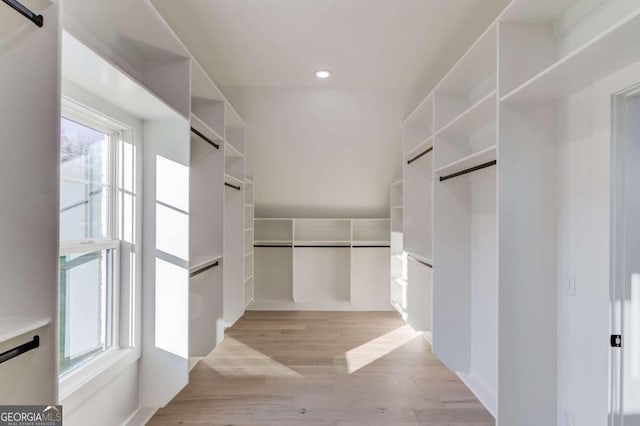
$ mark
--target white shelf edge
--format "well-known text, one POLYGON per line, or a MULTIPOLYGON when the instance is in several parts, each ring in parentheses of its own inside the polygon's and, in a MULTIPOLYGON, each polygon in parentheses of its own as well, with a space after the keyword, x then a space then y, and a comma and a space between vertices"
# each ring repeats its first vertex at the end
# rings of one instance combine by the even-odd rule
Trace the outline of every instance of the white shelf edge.
POLYGON ((404 157, 404 161, 406 161, 422 150, 429 146, 433 146, 433 140, 434 136, 432 133, 432 135, 428 137, 428 138, 421 142, 415 147, 408 152, 404 157))
POLYGON ((47 317, 42 318, 20 317, 0 317, 0 344, 15 338, 32 332, 43 327, 47 326, 52 323, 51 319, 47 317))
POLYGON ((500 98, 500 102, 507 102, 521 91, 553 72, 564 64, 587 51, 599 42, 605 39, 630 22, 640 16, 640 10, 638 10, 611 27, 606 31, 577 48, 570 53, 559 60, 556 61, 527 80, 505 95, 500 98))
POLYGON ((223 137, 219 135, 219 133, 214 130, 193 112, 191 112, 191 119, 196 121, 199 125, 203 126, 206 130, 207 131, 213 134, 214 136, 213 140, 217 142, 221 142, 225 140, 224 139, 223 137))
MULTIPOLYGON (((435 170, 436 175, 446 174, 443 172, 451 172, 455 173, 454 171, 458 165, 464 164, 466 162, 470 162, 475 159, 493 151, 496 152, 496 144, 475 153, 458 160, 452 162, 436 169, 435 170)), ((493 159, 497 158, 494 154, 493 159)), ((475 165, 479 165, 479 163, 475 165)))
POLYGON ((249 280, 254 278, 254 276, 252 273, 250 276, 246 277, 245 278, 243 283, 246 284, 249 280))
POLYGON ((465 110, 442 127, 436 132, 436 136, 439 136, 446 132, 447 130, 465 118, 473 113, 487 102, 493 97, 495 97, 497 93, 497 89, 493 89, 492 91, 477 101, 465 110))
POLYGON ((241 185, 245 183, 241 180, 231 175, 225 173, 225 181, 229 180, 232 182, 227 182, 239 185, 241 185))
MULTIPOLYGON (((224 141, 225 145, 225 157, 228 158, 244 158, 244 154, 239 151, 238 149, 225 139, 224 141), (234 155, 227 155, 227 148, 228 148, 232 151, 234 155)), ((244 178, 243 181, 244 183, 244 178)))
POLYGON ((424 105, 429 99, 433 95, 434 91, 432 89, 422 100, 409 114, 402 122, 401 125, 404 127, 407 123, 424 105))
POLYGON ((256 240, 258 241, 254 241, 254 245, 259 244, 283 244, 290 244, 294 243, 290 240, 256 240))
POLYGON ((330 241, 326 240, 319 241, 315 240, 299 240, 295 242, 296 247, 297 246, 314 245, 330 245, 328 244, 340 245, 344 244, 346 248, 351 245, 351 241, 339 240, 330 241))
POLYGON ((247 256, 253 255, 253 251, 251 251, 249 252, 244 254, 244 257, 249 257, 247 256))
POLYGON ((431 265, 433 265, 433 260, 420 255, 408 252, 407 253, 408 257, 411 257, 420 261, 428 263, 431 265))
POLYGON ((252 231, 255 229, 253 228, 244 228, 245 231, 252 231))
POLYGON ((200 263, 193 266, 189 267, 189 271, 190 273, 196 271, 200 269, 208 266, 211 265, 217 261, 221 260, 223 257, 222 255, 219 255, 200 263))
POLYGON ((393 182, 392 182, 390 186, 395 186, 403 183, 403 179, 398 179, 400 180, 397 180, 393 182))
POLYGON ((355 246, 360 245, 390 245, 391 243, 390 241, 386 241, 378 240, 379 241, 373 240, 354 240, 351 244, 355 246))
POLYGON ((391 208, 392 210, 397 209, 403 209, 403 206, 401 205, 397 206, 392 206, 391 208))

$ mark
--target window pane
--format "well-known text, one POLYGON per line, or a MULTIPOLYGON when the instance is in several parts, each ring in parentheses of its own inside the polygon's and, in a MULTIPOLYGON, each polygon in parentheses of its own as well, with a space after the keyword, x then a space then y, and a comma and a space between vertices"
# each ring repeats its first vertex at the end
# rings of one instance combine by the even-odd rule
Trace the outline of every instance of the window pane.
POLYGON ((61 183, 60 208, 60 241, 69 241, 106 238, 109 234, 108 220, 109 214, 110 188, 96 184, 67 181, 63 179, 61 183))
POLYGON ((60 281, 61 285, 60 302, 60 372, 64 373, 72 368, 111 347, 113 342, 112 333, 113 318, 112 314, 113 288, 114 248, 86 253, 60 256, 60 281))
POLYGON ((109 136, 102 132, 67 119, 62 118, 61 123, 61 176, 68 178, 103 184, 109 184, 109 136))
POLYGON ((62 118, 61 166, 60 221, 60 237, 61 241, 108 238, 110 234, 109 223, 110 213, 110 186, 109 138, 107 134, 64 118, 62 118))

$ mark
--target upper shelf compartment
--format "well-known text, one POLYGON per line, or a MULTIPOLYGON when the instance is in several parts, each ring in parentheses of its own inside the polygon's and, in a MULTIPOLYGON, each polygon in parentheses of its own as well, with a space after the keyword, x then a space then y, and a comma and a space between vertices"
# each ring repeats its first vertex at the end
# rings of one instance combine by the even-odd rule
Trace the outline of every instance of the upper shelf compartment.
POLYGON ((606 76, 640 59, 640 49, 637 41, 640 37, 640 2, 563 0, 555 2, 542 2, 534 0, 517 0, 503 13, 500 33, 501 101, 518 102, 556 100, 585 88, 606 76))
POLYGON ((192 63, 191 74, 191 114, 195 116, 213 132, 216 134, 215 140, 224 140, 225 99, 222 93, 197 62, 195 59, 192 63))
POLYGON ((418 147, 428 142, 433 135, 433 96, 429 94, 419 105, 403 122, 403 154, 405 158, 418 147))
POLYGON ((132 1, 128 0, 64 0, 65 30, 114 65, 126 73, 146 88, 150 90, 187 120, 190 110, 190 55, 183 45, 147 0, 132 1))
POLYGON ((225 106, 225 139, 236 151, 242 155, 245 153, 245 129, 246 125, 240 116, 230 103, 226 101, 225 106))
POLYGON ((438 85, 435 89, 435 131, 439 131, 450 123, 465 111, 492 92, 496 90, 497 50, 497 32, 495 23, 479 38, 454 66, 438 85))

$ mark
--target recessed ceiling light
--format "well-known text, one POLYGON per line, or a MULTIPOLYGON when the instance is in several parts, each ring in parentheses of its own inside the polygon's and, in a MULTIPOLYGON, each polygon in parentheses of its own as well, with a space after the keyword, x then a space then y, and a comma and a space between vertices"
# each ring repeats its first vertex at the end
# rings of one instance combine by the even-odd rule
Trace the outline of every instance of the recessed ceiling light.
POLYGON ((331 71, 325 69, 315 70, 315 75, 317 78, 324 79, 329 78, 331 75, 331 71))

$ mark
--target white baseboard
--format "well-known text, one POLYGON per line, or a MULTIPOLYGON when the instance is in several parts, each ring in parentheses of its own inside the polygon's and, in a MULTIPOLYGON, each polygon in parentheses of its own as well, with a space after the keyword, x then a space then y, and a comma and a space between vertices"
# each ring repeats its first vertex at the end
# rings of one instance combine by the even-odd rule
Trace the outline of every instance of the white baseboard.
POLYGON ((141 407, 130 417, 124 422, 123 426, 144 426, 151 419, 158 409, 159 408, 147 407, 141 407))
POLYGON ((468 373, 456 373, 460 379, 470 390, 488 411, 489 411, 495 419, 497 415, 497 401, 496 394, 479 378, 472 372, 468 373))
POLYGON ((344 301, 301 302, 297 302, 282 300, 264 300, 256 299, 247 308, 250 312, 251 310, 294 311, 298 310, 317 311, 390 311, 394 308, 388 303, 376 303, 357 305, 344 301))
POLYGON ((433 332, 423 332, 422 335, 425 340, 429 343, 432 348, 433 348, 432 333, 433 332))

